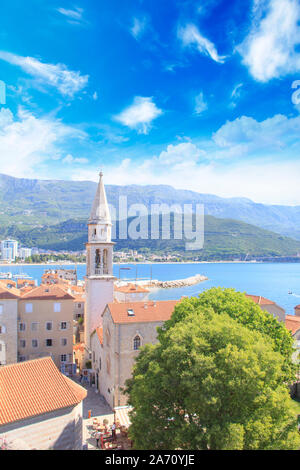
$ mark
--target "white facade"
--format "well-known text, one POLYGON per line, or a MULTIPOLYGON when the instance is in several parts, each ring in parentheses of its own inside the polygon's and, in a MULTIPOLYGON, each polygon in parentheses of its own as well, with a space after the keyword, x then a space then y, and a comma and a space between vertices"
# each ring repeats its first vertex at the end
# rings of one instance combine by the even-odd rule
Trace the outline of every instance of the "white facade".
POLYGON ((113 301, 114 291, 113 260, 113 248, 114 244, 111 240, 111 231, 112 225, 106 195, 103 179, 103 174, 100 172, 100 179, 93 205, 91 214, 88 225, 88 243, 86 244, 87 256, 86 291, 85 318, 85 343, 90 348, 90 336, 96 328, 100 326, 102 322, 102 314, 107 304, 113 301))
POLYGON ((10 261, 14 261, 18 254, 18 241, 14 240, 3 240, 5 241, 1 241, 1 259, 3 260, 10 261))
POLYGON ((19 256, 22 260, 26 260, 24 259, 31 257, 32 253, 32 250, 29 248, 20 248, 19 251, 19 256))

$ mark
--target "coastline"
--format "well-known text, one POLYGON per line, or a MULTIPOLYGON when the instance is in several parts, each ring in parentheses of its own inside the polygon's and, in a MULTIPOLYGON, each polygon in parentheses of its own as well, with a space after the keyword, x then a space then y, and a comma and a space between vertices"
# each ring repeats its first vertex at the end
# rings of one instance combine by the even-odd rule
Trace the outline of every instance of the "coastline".
MULTIPOLYGON (((227 261, 195 261, 173 262, 149 262, 145 261, 137 262, 125 262, 120 263, 115 261, 114 265, 137 265, 141 264, 158 265, 176 265, 199 264, 266 264, 269 262, 259 261, 227 261)), ((49 268, 53 267, 62 266, 66 266, 85 265, 87 264, 82 262, 74 263, 58 263, 51 264, 39 263, 20 263, 8 264, 4 263, 4 264, 0 263, 0 267, 5 267, 9 268, 11 267, 34 266, 45 266, 49 268)), ((292 261, 291 264, 295 264, 292 261)))

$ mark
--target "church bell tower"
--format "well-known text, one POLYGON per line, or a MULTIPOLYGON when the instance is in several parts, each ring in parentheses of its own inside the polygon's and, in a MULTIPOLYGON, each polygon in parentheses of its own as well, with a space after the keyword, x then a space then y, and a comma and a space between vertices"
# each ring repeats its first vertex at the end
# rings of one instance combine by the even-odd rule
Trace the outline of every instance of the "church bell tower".
POLYGON ((90 344, 90 336, 96 328, 102 324, 102 314, 107 304, 113 302, 114 294, 113 257, 113 248, 114 244, 111 240, 112 225, 103 178, 103 173, 101 172, 98 186, 94 201, 90 218, 88 224, 88 242, 86 245, 87 256, 86 289, 85 318, 85 343, 89 348, 90 344))

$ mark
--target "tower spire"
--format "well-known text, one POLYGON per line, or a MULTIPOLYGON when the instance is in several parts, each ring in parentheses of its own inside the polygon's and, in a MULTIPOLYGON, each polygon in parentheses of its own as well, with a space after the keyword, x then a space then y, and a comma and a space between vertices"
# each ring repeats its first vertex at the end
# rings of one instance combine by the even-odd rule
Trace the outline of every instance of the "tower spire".
POLYGON ((106 194, 104 183, 103 174, 102 169, 98 177, 100 177, 98 186, 94 200, 90 217, 89 223, 94 224, 104 223, 107 224, 111 224, 111 219, 106 194))
POLYGON ((107 304, 113 302, 114 294, 113 257, 113 248, 114 244, 111 240, 112 234, 112 226, 110 213, 107 200, 102 171, 101 170, 99 182, 93 204, 88 225, 88 242, 86 246, 87 255, 86 290, 85 317, 85 342, 89 347, 92 332, 102 323, 102 314, 107 304))

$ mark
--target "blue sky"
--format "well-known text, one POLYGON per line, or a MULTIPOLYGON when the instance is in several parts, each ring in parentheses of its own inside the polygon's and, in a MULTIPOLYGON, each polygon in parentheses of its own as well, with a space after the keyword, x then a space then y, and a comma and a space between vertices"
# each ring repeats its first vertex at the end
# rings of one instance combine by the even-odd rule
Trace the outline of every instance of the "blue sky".
POLYGON ((101 167, 104 171, 107 184, 168 184, 178 188, 230 197, 248 197, 259 202, 290 204, 300 204, 299 177, 300 96, 296 96, 300 74, 300 4, 298 0, 185 0, 98 0, 59 1, 31 0, 11 0, 0 7, 0 79, 6 84, 6 102, 0 105, 0 172, 20 177, 96 180, 101 167))

